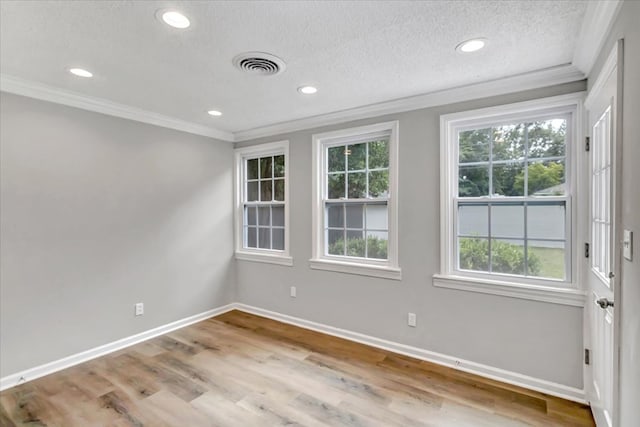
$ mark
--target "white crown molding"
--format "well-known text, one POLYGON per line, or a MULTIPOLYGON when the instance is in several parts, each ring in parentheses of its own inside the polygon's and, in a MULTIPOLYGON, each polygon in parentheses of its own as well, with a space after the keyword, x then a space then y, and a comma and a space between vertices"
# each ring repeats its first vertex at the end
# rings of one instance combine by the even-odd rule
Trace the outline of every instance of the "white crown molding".
POLYGON ((126 105, 117 103, 100 98, 88 96, 70 91, 4 74, 0 78, 0 90, 6 92, 60 104, 117 117, 136 121, 185 132, 231 142, 235 139, 232 133, 166 116, 126 105))
POLYGON ((99 98, 92 97, 15 77, 4 74, 0 75, 0 90, 11 93, 114 116, 231 142, 236 142, 271 136, 384 115, 461 102, 578 81, 585 79, 585 74, 573 65, 567 64, 559 66, 502 78, 384 102, 285 122, 232 133, 166 116, 99 98))
POLYGON ((550 86, 577 81, 585 79, 585 75, 571 64, 564 65, 488 81, 390 101, 355 108, 281 123, 238 132, 234 133, 235 141, 243 141, 340 123, 367 118, 465 101, 550 86))
POLYGON ((235 309, 235 304, 232 303, 164 325, 97 347, 60 359, 13 374, 0 378, 0 391, 13 387, 79 364, 113 352, 139 343, 161 335, 166 334, 172 331, 227 312, 235 309))
POLYGON ((572 63, 588 77, 599 53, 602 49, 606 38, 618 14, 623 3, 623 0, 610 0, 606 1, 592 1, 588 2, 587 7, 576 46, 572 63))
POLYGON ((587 109, 591 108, 593 103, 604 87, 611 74, 617 70, 618 56, 618 46, 616 43, 613 47, 602 67, 585 100, 584 104, 587 109))
POLYGON ((587 403, 584 390, 502 369, 423 349, 366 335, 359 333, 271 311, 236 302, 233 306, 238 310, 268 318, 303 328, 338 337, 407 356, 437 364, 517 386, 577 402, 587 403))

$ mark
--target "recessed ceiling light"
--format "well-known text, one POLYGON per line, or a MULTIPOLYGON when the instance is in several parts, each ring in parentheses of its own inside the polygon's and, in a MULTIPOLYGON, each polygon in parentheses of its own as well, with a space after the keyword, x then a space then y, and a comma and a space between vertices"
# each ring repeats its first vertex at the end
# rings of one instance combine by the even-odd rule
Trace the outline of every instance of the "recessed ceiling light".
POLYGON ((93 76, 94 75, 90 72, 84 69, 78 68, 72 68, 68 70, 70 71, 69 72, 77 76, 82 77, 89 78, 93 76))
POLYGON ((485 47, 487 40, 482 38, 477 39, 473 39, 465 41, 457 45, 456 48, 457 51, 465 53, 469 53, 477 51, 485 47))
POLYGON ((223 114, 219 111, 215 110, 209 110, 207 113, 212 116, 220 116, 223 114))
POLYGON ((307 95, 314 94, 317 92, 317 88, 316 88, 312 86, 303 86, 298 88, 298 91, 303 94, 307 95))
POLYGON ((186 16, 181 13, 174 10, 159 10, 158 13, 164 23, 175 28, 182 29, 188 28, 190 25, 190 20, 186 16))

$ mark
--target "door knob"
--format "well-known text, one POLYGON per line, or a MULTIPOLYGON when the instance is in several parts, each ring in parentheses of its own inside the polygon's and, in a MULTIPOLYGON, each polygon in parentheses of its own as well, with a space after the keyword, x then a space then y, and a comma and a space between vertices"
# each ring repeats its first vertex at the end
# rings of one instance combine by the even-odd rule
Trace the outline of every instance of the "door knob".
POLYGON ((605 309, 609 307, 614 307, 614 302, 609 300, 606 298, 601 298, 596 301, 596 303, 603 309, 605 309))

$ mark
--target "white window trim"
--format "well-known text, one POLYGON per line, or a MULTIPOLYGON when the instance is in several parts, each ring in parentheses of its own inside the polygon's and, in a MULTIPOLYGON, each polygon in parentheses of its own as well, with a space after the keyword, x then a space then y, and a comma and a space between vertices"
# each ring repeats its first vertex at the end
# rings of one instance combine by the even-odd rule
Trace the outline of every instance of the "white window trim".
POLYGON ((325 270, 344 273, 362 275, 397 280, 401 280, 401 270, 398 264, 398 213, 397 209, 398 189, 398 139, 399 125, 398 121, 388 122, 340 130, 313 135, 312 196, 312 257, 309 261, 311 269, 325 270), (389 143, 389 186, 388 217, 389 224, 388 235, 388 260, 383 261, 358 258, 325 256, 324 251, 324 214, 323 197, 325 174, 325 145, 340 139, 348 139, 377 132, 390 132, 389 143))
POLYGON ((584 184, 578 179, 583 175, 577 171, 582 167, 581 142, 583 138, 583 110, 584 92, 523 102, 443 115, 440 120, 441 139, 440 144, 441 184, 440 197, 441 213, 441 272, 433 276, 433 285, 439 287, 520 298, 569 305, 584 306, 585 292, 580 287, 579 256, 583 253, 578 250, 578 235, 584 230, 584 225, 578 216, 576 199, 584 194, 584 184), (567 212, 567 220, 570 224, 567 243, 570 247, 571 257, 571 273, 569 282, 547 279, 541 279, 494 274, 463 272, 455 269, 456 259, 454 240, 456 214, 454 210, 453 191, 456 186, 454 172, 457 162, 457 151, 456 130, 463 126, 479 126, 492 121, 515 120, 525 119, 536 113, 554 111, 572 112, 572 141, 568 141, 566 158, 570 185, 567 212))
POLYGON ((235 179, 234 191, 235 199, 234 220, 235 228, 235 259, 240 260, 267 263, 288 266, 293 266, 293 259, 290 254, 290 243, 289 184, 290 180, 289 171, 289 140, 275 142, 244 147, 235 149, 235 165, 234 169, 235 179), (285 227, 284 247, 283 251, 243 247, 243 213, 244 187, 243 183, 244 175, 244 160, 249 157, 258 157, 284 154, 285 160, 285 199, 284 204, 285 216, 284 229, 285 227))

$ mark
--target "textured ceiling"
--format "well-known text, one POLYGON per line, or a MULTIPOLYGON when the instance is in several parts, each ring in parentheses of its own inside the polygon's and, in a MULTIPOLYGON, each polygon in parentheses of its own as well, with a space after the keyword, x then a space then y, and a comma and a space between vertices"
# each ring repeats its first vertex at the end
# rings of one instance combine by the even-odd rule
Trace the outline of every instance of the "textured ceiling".
POLYGON ((234 132, 493 79, 570 63, 587 4, 583 1, 409 1, 272 2, 218 1, 5 1, 0 1, 0 69, 1 73, 108 100, 230 132, 234 132), (232 57, 246 51, 265 51, 283 58, 287 64, 286 72, 269 78, 245 74, 232 67, 232 57), (156 20, 155 13, 160 8, 177 8, 191 19, 191 28, 178 31, 156 20), (474 54, 461 55, 453 49, 461 41, 478 36, 490 39, 487 48, 474 54), (91 80, 70 76, 67 67, 85 67, 95 74, 91 80), (295 89, 304 84, 316 85, 320 91, 314 96, 301 96, 295 89), (205 113, 210 109, 222 110, 224 116, 214 119, 205 113))

